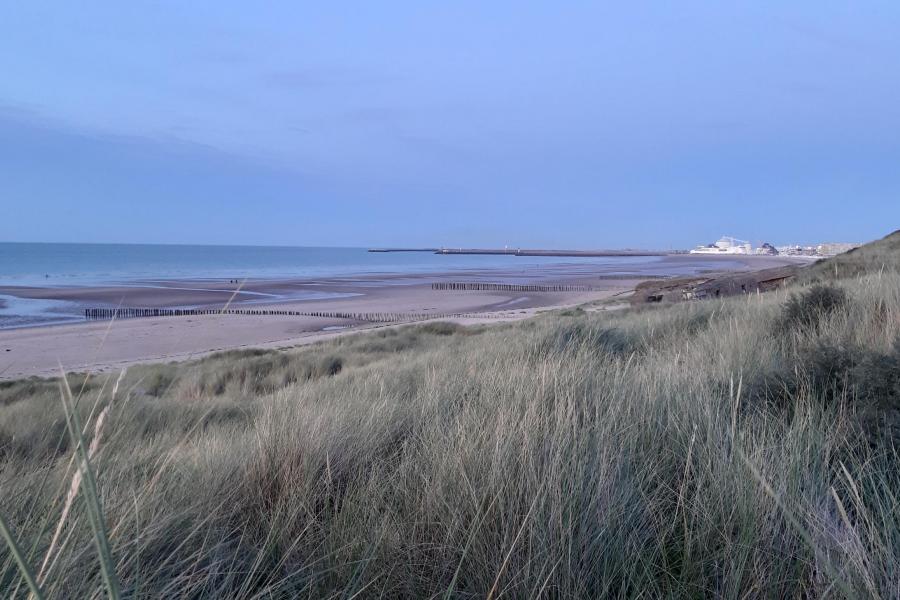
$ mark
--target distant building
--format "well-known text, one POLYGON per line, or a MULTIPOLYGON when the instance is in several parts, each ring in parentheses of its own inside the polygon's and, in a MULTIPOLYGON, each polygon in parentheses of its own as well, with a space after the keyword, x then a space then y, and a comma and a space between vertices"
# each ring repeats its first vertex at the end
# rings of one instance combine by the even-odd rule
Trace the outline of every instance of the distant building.
POLYGON ((756 249, 756 254, 765 255, 778 255, 779 251, 772 245, 768 243, 763 243, 760 247, 756 249))
POLYGON ((781 246, 776 249, 780 254, 790 256, 818 256, 818 252, 815 246, 788 245, 789 246, 781 246))
POLYGON ((748 254, 752 253, 752 247, 750 243, 744 240, 739 240, 732 237, 724 236, 714 243, 704 246, 698 246, 690 251, 691 254, 715 254, 719 255, 726 254, 748 254))
POLYGON ((782 246, 777 249, 781 254, 791 256, 817 256, 828 257, 843 253, 860 246, 860 244, 852 243, 823 243, 815 246, 802 246, 798 245, 782 246))

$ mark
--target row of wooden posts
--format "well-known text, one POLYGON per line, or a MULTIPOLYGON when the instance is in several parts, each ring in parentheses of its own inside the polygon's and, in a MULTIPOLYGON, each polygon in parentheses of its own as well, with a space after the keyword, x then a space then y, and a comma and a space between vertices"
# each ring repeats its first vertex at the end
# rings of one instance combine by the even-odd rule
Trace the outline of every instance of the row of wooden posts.
POLYGON ((462 318, 476 316, 483 317, 492 316, 487 314, 455 313, 355 313, 335 311, 305 311, 266 309, 231 309, 153 308, 86 308, 85 313, 86 320, 105 320, 150 317, 170 317, 216 315, 287 316, 316 317, 378 323, 408 322, 435 319, 462 318))
POLYGON ((444 282, 442 283, 432 283, 432 289, 439 291, 492 291, 515 292, 587 292, 594 291, 593 287, 580 285, 565 285, 513 284, 470 282, 444 282))
MULTIPOLYGON (((84 312, 86 320, 103 320, 151 317, 169 317, 215 315, 298 316, 340 319, 369 322, 395 322, 416 321, 440 318, 460 318, 474 316, 470 313, 357 313, 334 311, 299 311, 293 310, 232 308, 222 309, 198 308, 86 308, 84 312)), ((515 292, 583 292, 594 291, 590 286, 574 285, 505 284, 499 283, 462 282, 432 283, 432 289, 438 291, 492 291, 515 292)), ((489 314, 478 313, 479 317, 492 316, 489 314)))

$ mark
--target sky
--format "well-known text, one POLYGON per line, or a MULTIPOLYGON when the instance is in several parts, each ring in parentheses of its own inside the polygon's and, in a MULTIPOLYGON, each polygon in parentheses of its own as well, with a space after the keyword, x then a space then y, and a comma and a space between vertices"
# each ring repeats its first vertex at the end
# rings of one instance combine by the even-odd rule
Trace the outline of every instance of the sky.
POLYGON ((392 1, 376 2, 36 2, 0 4, 0 241, 182 243, 352 246, 505 246, 557 248, 687 248, 726 235, 759 242, 869 241, 900 227, 900 1, 620 2, 392 1))

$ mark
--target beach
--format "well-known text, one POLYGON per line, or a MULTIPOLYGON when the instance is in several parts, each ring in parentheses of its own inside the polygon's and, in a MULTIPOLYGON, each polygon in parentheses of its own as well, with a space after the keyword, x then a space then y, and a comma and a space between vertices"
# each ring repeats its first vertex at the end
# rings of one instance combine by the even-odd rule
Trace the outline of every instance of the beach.
POLYGON ((61 324, 0 329, 0 379, 56 375, 63 371, 108 371, 139 363, 189 360, 220 351, 247 348, 286 348, 380 327, 394 327, 430 319, 449 320, 465 324, 494 323, 525 318, 545 310, 595 303, 626 295, 643 280, 692 274, 764 269, 792 263, 792 259, 775 257, 730 257, 726 259, 677 255, 624 267, 618 264, 559 264, 526 269, 476 270, 415 274, 406 273, 316 278, 232 280, 147 280, 95 286, 0 286, 0 295, 21 302, 53 302, 65 307, 61 324), (79 315, 86 307, 201 308, 216 312, 224 307, 285 312, 360 314, 390 314, 394 322, 319 316, 213 314, 81 322, 79 315), (501 284, 488 291, 453 291, 432 289, 434 283, 475 282, 501 284), (577 291, 542 291, 557 286, 577 286, 577 291))

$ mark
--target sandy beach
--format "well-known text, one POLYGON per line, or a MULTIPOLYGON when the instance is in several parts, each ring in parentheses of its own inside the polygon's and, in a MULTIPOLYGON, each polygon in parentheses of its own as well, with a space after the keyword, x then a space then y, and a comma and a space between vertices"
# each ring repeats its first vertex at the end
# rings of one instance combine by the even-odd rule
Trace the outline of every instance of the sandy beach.
MULTIPOLYGON (((196 307, 219 308, 226 306, 354 313, 431 314, 439 320, 453 313, 453 320, 465 323, 491 323, 530 317, 538 311, 595 302, 626 293, 648 277, 663 277, 714 271, 755 270, 790 263, 790 259, 771 257, 743 257, 724 260, 678 255, 651 262, 624 274, 608 266, 601 268, 588 265, 561 265, 523 272, 517 270, 416 275, 392 275, 295 280, 209 281, 154 281, 95 287, 0 287, 0 296, 66 302, 75 312, 89 306, 124 307, 196 307), (471 281, 550 285, 572 284, 589 287, 591 291, 568 292, 502 291, 436 291, 431 284, 438 281, 471 281)), ((0 330, 0 380, 36 376, 52 376, 63 371, 107 371, 142 362, 160 362, 191 359, 218 351, 241 348, 282 348, 315 342, 326 338, 391 325, 325 317, 218 315, 126 319, 0 330)))

